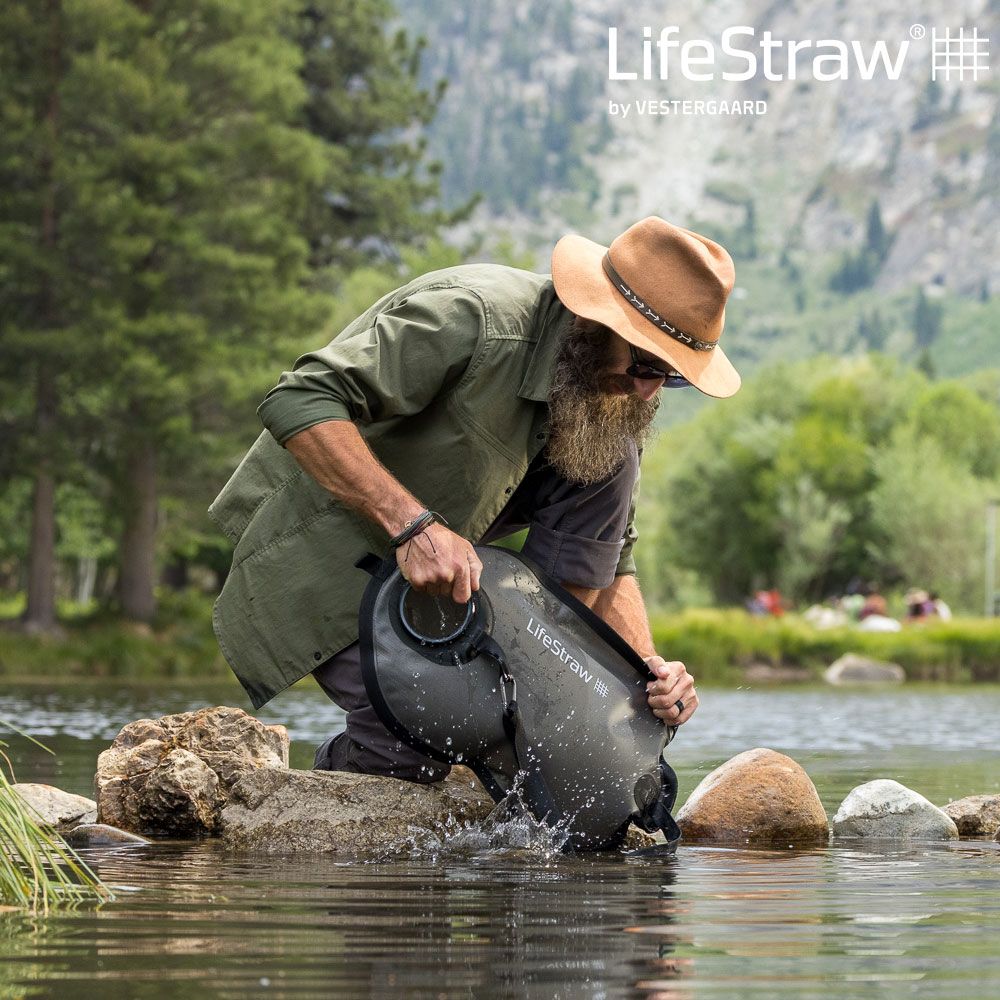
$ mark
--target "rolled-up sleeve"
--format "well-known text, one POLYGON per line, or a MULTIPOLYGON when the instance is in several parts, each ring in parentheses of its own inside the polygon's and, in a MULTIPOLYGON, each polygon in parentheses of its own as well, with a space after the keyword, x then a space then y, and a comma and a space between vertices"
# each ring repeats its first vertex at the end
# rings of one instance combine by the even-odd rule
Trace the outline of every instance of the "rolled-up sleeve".
POLYGON ((257 410, 263 424, 280 444, 311 426, 331 420, 373 423, 389 418, 417 413, 459 381, 478 352, 484 328, 484 309, 474 292, 450 286, 423 288, 373 313, 366 322, 357 321, 322 349, 302 356, 291 371, 284 373, 257 410))
POLYGON ((529 482, 525 497, 517 498, 530 510, 530 520, 522 552, 560 582, 595 589, 603 589, 611 584, 615 576, 630 572, 631 555, 622 558, 623 546, 628 542, 630 526, 634 517, 635 487, 639 466, 639 456, 634 445, 619 469, 602 481, 587 485, 571 483, 546 464, 539 470, 537 485, 529 482))

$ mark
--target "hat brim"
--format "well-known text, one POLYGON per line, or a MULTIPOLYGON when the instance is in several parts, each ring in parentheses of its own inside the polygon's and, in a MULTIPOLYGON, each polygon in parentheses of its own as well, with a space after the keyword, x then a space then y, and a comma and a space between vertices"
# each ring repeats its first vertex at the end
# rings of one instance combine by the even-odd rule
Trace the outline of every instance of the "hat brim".
POLYGON ((575 314, 608 327, 634 346, 665 361, 686 377, 691 384, 708 396, 726 398, 736 393, 742 384, 740 376, 719 345, 710 351, 697 351, 685 346, 657 328, 626 302, 604 270, 602 263, 607 248, 580 235, 570 234, 559 240, 552 254, 552 278, 557 295, 566 307, 575 314))

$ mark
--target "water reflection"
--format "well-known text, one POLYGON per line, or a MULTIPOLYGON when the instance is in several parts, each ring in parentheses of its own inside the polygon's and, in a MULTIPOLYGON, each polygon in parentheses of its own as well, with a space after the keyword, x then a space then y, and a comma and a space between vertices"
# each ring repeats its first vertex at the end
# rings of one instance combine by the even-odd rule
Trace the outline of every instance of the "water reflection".
POLYGON ((538 860, 527 855, 352 866, 323 858, 228 857, 214 841, 104 854, 97 867, 119 892, 118 901, 99 910, 64 914, 35 927, 18 915, 2 920, 0 996, 108 996, 117 981, 130 983, 129 995, 186 996, 195 982, 201 995, 235 997, 264 990, 275 996, 694 996, 818 995, 835 981, 840 996, 862 996, 865 984, 975 979, 1000 986, 1000 970, 993 943, 1000 926, 1000 854, 988 843, 937 849, 922 847, 887 855, 859 851, 765 852, 684 848, 675 862, 610 858, 538 860))
POLYGON ((104 858, 100 873, 113 883, 137 889, 96 913, 63 915, 50 922, 48 935, 33 938, 6 968, 8 984, 29 994, 45 980, 58 981, 67 996, 106 996, 116 981, 156 985, 157 996, 178 996, 196 980, 203 995, 240 997, 265 987, 272 996, 611 996, 651 979, 685 976, 691 962, 674 957, 674 865, 632 865, 577 859, 541 864, 531 859, 473 859, 461 864, 337 865, 328 861, 290 861, 275 871, 273 858, 235 861, 207 842, 196 847, 167 847, 104 858), (629 925, 656 923, 656 941, 622 930, 629 925))
POLYGON ((889 853, 840 849, 774 852, 682 847, 675 862, 606 857, 539 860, 524 852, 472 857, 402 858, 392 863, 346 864, 323 858, 232 857, 210 841, 107 854, 99 863, 101 874, 119 888, 118 900, 100 910, 63 914, 32 931, 21 916, 6 918, 0 996, 106 997, 127 982, 127 995, 240 997, 263 992, 273 996, 564 997, 822 996, 835 989, 839 997, 868 997, 873 989, 909 983, 918 995, 953 996, 995 995, 1000 982, 1000 959, 994 944, 1000 928, 1000 851, 987 842, 940 847, 916 846, 889 853))

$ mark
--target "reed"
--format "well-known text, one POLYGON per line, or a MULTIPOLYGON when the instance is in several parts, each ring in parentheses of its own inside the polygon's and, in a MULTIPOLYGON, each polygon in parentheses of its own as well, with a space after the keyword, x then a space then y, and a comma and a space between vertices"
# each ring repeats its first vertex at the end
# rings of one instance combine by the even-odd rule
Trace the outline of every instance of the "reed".
MULTIPOLYGON (((53 906, 77 905, 87 902, 103 902, 113 898, 112 892, 60 836, 44 827, 13 788, 11 763, 6 753, 7 743, 0 739, 0 903, 22 907, 36 913, 48 913, 53 906)), ((4 726, 31 740, 9 723, 3 722, 4 726)))

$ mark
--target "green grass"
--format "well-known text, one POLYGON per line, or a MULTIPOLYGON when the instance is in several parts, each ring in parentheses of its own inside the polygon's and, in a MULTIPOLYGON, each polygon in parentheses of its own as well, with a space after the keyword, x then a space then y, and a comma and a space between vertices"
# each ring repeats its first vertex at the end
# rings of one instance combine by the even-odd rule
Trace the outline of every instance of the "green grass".
POLYGON ((115 678, 125 680, 228 680, 232 675, 220 652, 211 627, 212 597, 194 592, 164 595, 156 621, 150 626, 132 624, 105 613, 93 614, 88 618, 61 617, 62 634, 55 636, 26 635, 13 627, 0 625, 0 676, 43 678, 115 678))
POLYGON ((675 615, 652 615, 651 623, 657 650, 667 658, 683 660, 700 682, 723 684, 740 683, 744 669, 754 663, 803 668, 819 676, 823 669, 844 653, 851 652, 877 659, 898 663, 912 680, 959 682, 1000 682, 1000 619, 960 619, 907 626, 899 633, 868 633, 849 627, 819 631, 793 614, 778 618, 756 618, 741 610, 691 610, 675 615))

